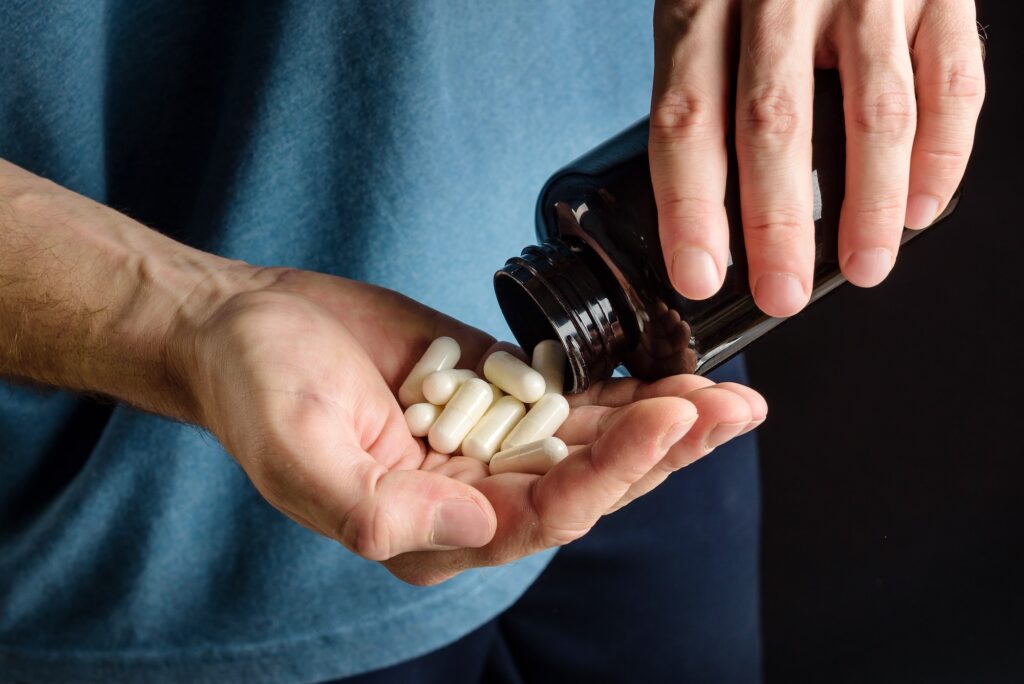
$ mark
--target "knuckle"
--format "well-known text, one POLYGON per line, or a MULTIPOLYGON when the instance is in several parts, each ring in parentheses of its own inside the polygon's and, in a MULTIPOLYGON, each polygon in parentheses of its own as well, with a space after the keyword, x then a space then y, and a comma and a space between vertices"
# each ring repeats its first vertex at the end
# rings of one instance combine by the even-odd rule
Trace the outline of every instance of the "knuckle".
POLYGON ((539 539, 544 548, 550 548, 564 546, 582 537, 588 533, 591 528, 590 525, 569 526, 559 525, 553 525, 546 522, 542 522, 539 527, 539 539))
POLYGON ((704 198, 671 193, 661 193, 658 202, 658 208, 661 216, 673 219, 673 232, 703 234, 706 228, 723 212, 722 204, 704 198))
POLYGON ((906 212, 905 196, 893 196, 878 197, 868 200, 864 200, 852 206, 856 227, 870 227, 889 228, 895 226, 901 226, 906 212))
POLYGON ((940 66, 937 70, 937 76, 926 84, 940 101, 946 101, 950 100, 979 105, 984 99, 986 88, 983 70, 969 60, 958 60, 940 66))
POLYGON ((916 106, 913 94, 903 88, 887 88, 861 98, 854 104, 850 120, 856 132, 870 136, 882 136, 895 139, 906 138, 912 135, 916 124, 916 106))
POLYGON ((920 156, 919 160, 932 172, 937 172, 945 174, 959 174, 966 165, 969 157, 969 151, 964 148, 935 146, 937 147, 923 147, 919 152, 920 156))
POLYGON ((702 457, 703 453, 697 453, 695 449, 686 448, 688 449, 678 449, 679 453, 671 455, 664 460, 660 467, 662 471, 667 475, 671 474, 691 465, 702 457))
POLYGON ((671 142, 701 140, 710 138, 718 134, 722 128, 716 122, 715 109, 710 98, 694 90, 669 92, 661 96, 652 108, 649 125, 652 138, 659 142, 671 142))
POLYGON ((794 137, 799 130, 801 122, 795 97, 786 87, 772 86, 761 90, 746 101, 740 112, 740 121, 749 136, 758 139, 785 141, 794 137))
POLYGON ((783 208, 754 213, 748 217, 744 223, 744 227, 751 239, 764 246, 770 246, 792 242, 800 238, 810 217, 794 209, 787 209, 783 208))

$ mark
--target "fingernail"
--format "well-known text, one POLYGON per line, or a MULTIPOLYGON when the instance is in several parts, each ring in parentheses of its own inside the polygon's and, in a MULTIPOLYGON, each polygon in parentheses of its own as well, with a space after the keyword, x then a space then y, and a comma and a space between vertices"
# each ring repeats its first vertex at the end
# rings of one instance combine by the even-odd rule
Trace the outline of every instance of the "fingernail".
POLYGON ((709 433, 705 443, 705 451, 709 451, 727 442, 747 427, 749 421, 742 421, 744 422, 724 423, 718 425, 709 433))
POLYGON ((921 194, 916 194, 908 197, 905 226, 912 229, 921 229, 930 225, 937 217, 940 211, 939 204, 939 200, 933 196, 921 194))
POLYGON ((435 509, 431 540, 431 544, 438 547, 481 547, 489 541, 491 534, 489 521, 484 513, 474 501, 463 499, 453 499, 441 502, 435 509))
POLYGON ((843 271, 848 280, 855 285, 862 287, 872 287, 883 281, 891 270, 894 260, 893 253, 887 248, 873 248, 854 252, 847 260, 843 271))
POLYGON ((756 282, 754 290, 755 299, 759 307, 767 314, 774 317, 781 317, 793 315, 803 308, 808 299, 800 280, 792 273, 777 273, 764 273, 756 282))
POLYGON ((660 447, 663 452, 667 452, 671 448, 684 437, 693 425, 696 420, 696 415, 692 419, 674 424, 662 437, 660 443, 660 447))
POLYGON ((672 281, 687 298, 700 300, 708 298, 715 294, 721 285, 720 276, 715 262, 711 254, 700 248, 689 247, 677 250, 673 255, 672 264, 672 281))

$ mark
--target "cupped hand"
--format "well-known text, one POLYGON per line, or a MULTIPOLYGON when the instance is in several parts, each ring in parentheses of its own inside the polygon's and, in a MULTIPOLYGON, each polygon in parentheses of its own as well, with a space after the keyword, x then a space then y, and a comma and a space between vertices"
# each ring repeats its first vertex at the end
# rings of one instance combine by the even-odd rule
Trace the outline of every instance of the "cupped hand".
POLYGON ((467 568, 508 562, 533 552, 572 541, 587 532, 599 518, 654 488, 668 475, 765 419, 765 401, 752 389, 691 376, 675 376, 650 384, 628 379, 611 380, 571 399, 572 413, 559 434, 570 446, 570 456, 544 476, 509 473, 489 477, 486 466, 469 458, 434 453, 410 434, 394 392, 432 339, 445 334, 456 339, 463 349, 460 367, 478 368, 494 341, 489 336, 393 292, 347 280, 308 272, 281 270, 264 286, 228 298, 203 323, 175 344, 189 361, 184 376, 196 400, 200 422, 219 438, 266 500, 297 522, 340 543, 362 557, 381 562, 402 580, 418 584, 438 583, 467 568))
POLYGON ((759 307, 771 316, 789 316, 803 308, 811 293, 814 245, 811 174, 813 68, 838 68, 843 86, 847 144, 846 192, 840 220, 839 255, 842 271, 850 282, 865 287, 879 284, 893 267, 903 226, 916 229, 928 226, 948 204, 965 170, 986 85, 972 0, 825 0, 809 2, 786 0, 657 0, 654 17, 655 71, 650 124, 651 170, 667 267, 677 289, 685 296, 701 300, 715 293, 723 282, 728 256, 728 228, 723 203, 727 171, 726 138, 732 84, 736 81, 735 134, 743 224, 752 292, 759 307))

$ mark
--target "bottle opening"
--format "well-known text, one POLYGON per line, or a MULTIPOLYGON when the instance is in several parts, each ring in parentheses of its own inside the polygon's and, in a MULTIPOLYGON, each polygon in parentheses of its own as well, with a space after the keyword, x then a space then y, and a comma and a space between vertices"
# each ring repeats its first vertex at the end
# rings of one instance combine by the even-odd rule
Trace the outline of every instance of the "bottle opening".
POLYGON ((595 382, 609 377, 614 369, 624 358, 627 342, 619 316, 601 283, 580 253, 583 247, 572 247, 557 239, 550 239, 541 245, 524 248, 521 256, 512 258, 494 276, 495 293, 505 318, 518 343, 529 355, 538 342, 547 339, 555 339, 562 343, 569 364, 564 391, 574 393, 583 391, 595 382))
MULTIPOLYGON (((518 344, 530 355, 537 344, 545 339, 556 339, 566 346, 566 340, 545 312, 552 310, 552 302, 542 304, 528 288, 526 284, 504 269, 495 273, 494 286, 500 308, 518 344)), ((580 385, 578 354, 573 354, 567 346, 565 350, 569 368, 565 376, 565 386, 563 392, 574 393, 580 385)), ((537 293, 543 298, 543 292, 537 293)))

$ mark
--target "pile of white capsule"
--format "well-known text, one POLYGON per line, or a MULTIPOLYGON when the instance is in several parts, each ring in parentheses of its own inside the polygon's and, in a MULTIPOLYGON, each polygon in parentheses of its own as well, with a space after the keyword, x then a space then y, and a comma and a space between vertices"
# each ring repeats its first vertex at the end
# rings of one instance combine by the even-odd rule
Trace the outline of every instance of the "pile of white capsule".
POLYGON ((441 337, 433 341, 400 387, 398 397, 405 409, 405 418, 413 436, 426 437, 431 449, 443 454, 460 453, 488 464, 491 473, 517 472, 543 475, 569 454, 565 442, 553 436, 569 415, 569 404, 563 395, 565 356, 562 346, 556 340, 545 340, 535 346, 530 366, 506 351, 493 352, 484 362, 482 380, 471 370, 455 368, 462 351, 454 338, 441 337))

